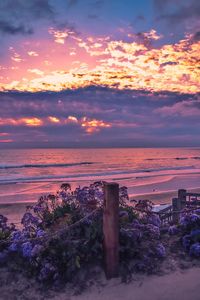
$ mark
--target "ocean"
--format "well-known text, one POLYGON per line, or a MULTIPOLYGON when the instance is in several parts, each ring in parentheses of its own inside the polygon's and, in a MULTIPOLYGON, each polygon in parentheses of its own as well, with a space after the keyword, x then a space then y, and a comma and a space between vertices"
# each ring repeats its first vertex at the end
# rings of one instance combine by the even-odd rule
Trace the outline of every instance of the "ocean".
POLYGON ((32 202, 37 200, 38 196, 45 193, 56 191, 61 183, 68 182, 74 187, 80 185, 86 185, 93 181, 101 180, 116 181, 123 185, 128 186, 130 195, 144 195, 154 193, 165 192, 175 190, 179 188, 196 188, 200 187, 200 148, 116 148, 112 149, 18 149, 0 150, 0 203, 32 202))

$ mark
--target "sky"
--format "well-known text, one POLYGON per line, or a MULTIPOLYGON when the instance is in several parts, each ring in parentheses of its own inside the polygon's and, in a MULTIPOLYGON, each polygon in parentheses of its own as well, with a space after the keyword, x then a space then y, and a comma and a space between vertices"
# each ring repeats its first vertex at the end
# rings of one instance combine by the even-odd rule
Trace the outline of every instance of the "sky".
POLYGON ((165 147, 200 146, 200 0, 194 0, 108 0, 0 0, 0 148, 40 147, 165 147))

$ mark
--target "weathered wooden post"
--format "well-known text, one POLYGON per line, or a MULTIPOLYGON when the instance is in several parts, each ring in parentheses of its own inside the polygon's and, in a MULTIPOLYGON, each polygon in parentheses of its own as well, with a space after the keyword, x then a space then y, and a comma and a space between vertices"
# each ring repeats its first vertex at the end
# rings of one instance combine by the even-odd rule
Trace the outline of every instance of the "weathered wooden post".
POLYGON ((181 209, 181 203, 180 198, 173 198, 172 200, 172 204, 173 218, 173 222, 176 223, 179 221, 179 212, 181 209))
POLYGON ((186 201, 187 191, 184 189, 179 189, 178 192, 178 198, 173 198, 172 201, 173 218, 173 222, 176 223, 180 220, 179 219, 180 212, 186 205, 186 201))
POLYGON ((105 268, 105 272, 108 279, 118 276, 119 260, 119 184, 115 183, 104 183, 104 198, 103 221, 104 246, 105 268))
POLYGON ((178 198, 180 199, 181 205, 181 209, 185 207, 186 205, 186 201, 187 191, 184 189, 179 189, 178 192, 178 198))

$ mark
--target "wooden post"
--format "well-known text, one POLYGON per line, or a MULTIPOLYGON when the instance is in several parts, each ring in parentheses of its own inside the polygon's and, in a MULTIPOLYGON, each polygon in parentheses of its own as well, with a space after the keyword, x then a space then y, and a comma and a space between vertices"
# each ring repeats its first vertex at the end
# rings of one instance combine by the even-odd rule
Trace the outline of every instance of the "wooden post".
POLYGON ((103 224, 104 246, 105 268, 105 272, 108 279, 118 276, 119 260, 119 184, 115 183, 104 183, 104 201, 103 220, 103 224))
POLYGON ((179 221, 179 212, 181 209, 181 203, 180 198, 173 198, 172 201, 173 218, 173 222, 176 223, 179 221))
POLYGON ((187 191, 184 189, 179 189, 178 192, 178 197, 180 200, 181 208, 180 209, 184 208, 186 205, 186 199, 187 191))

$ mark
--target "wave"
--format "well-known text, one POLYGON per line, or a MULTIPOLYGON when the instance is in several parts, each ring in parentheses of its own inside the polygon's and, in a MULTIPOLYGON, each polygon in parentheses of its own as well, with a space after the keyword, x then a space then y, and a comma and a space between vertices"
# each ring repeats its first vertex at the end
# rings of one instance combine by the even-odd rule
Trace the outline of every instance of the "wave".
POLYGON ((0 169, 10 169, 31 168, 41 168, 58 167, 68 167, 75 166, 86 165, 90 165, 94 163, 90 162, 81 162, 79 163, 68 163, 48 164, 29 164, 13 165, 0 165, 0 169))
POLYGON ((193 157, 173 157, 175 158, 171 157, 173 158, 168 157, 167 159, 167 157, 161 158, 148 158, 144 160, 151 161, 166 160, 171 160, 169 159, 174 160, 187 160, 189 159, 200 160, 200 156, 195 156, 193 157))
POLYGON ((29 177, 15 177, 5 178, 2 180, 0 180, 0 184, 21 183, 32 182, 42 182, 63 181, 67 180, 72 181, 82 181, 105 180, 113 180, 136 179, 141 178, 158 176, 169 175, 173 174, 179 171, 183 174, 183 171, 200 172, 193 166, 186 166, 184 167, 175 167, 171 168, 169 167, 165 167, 150 169, 143 169, 123 170, 125 171, 119 170, 115 170, 106 172, 82 173, 67 174, 57 175, 53 175, 29 177))

